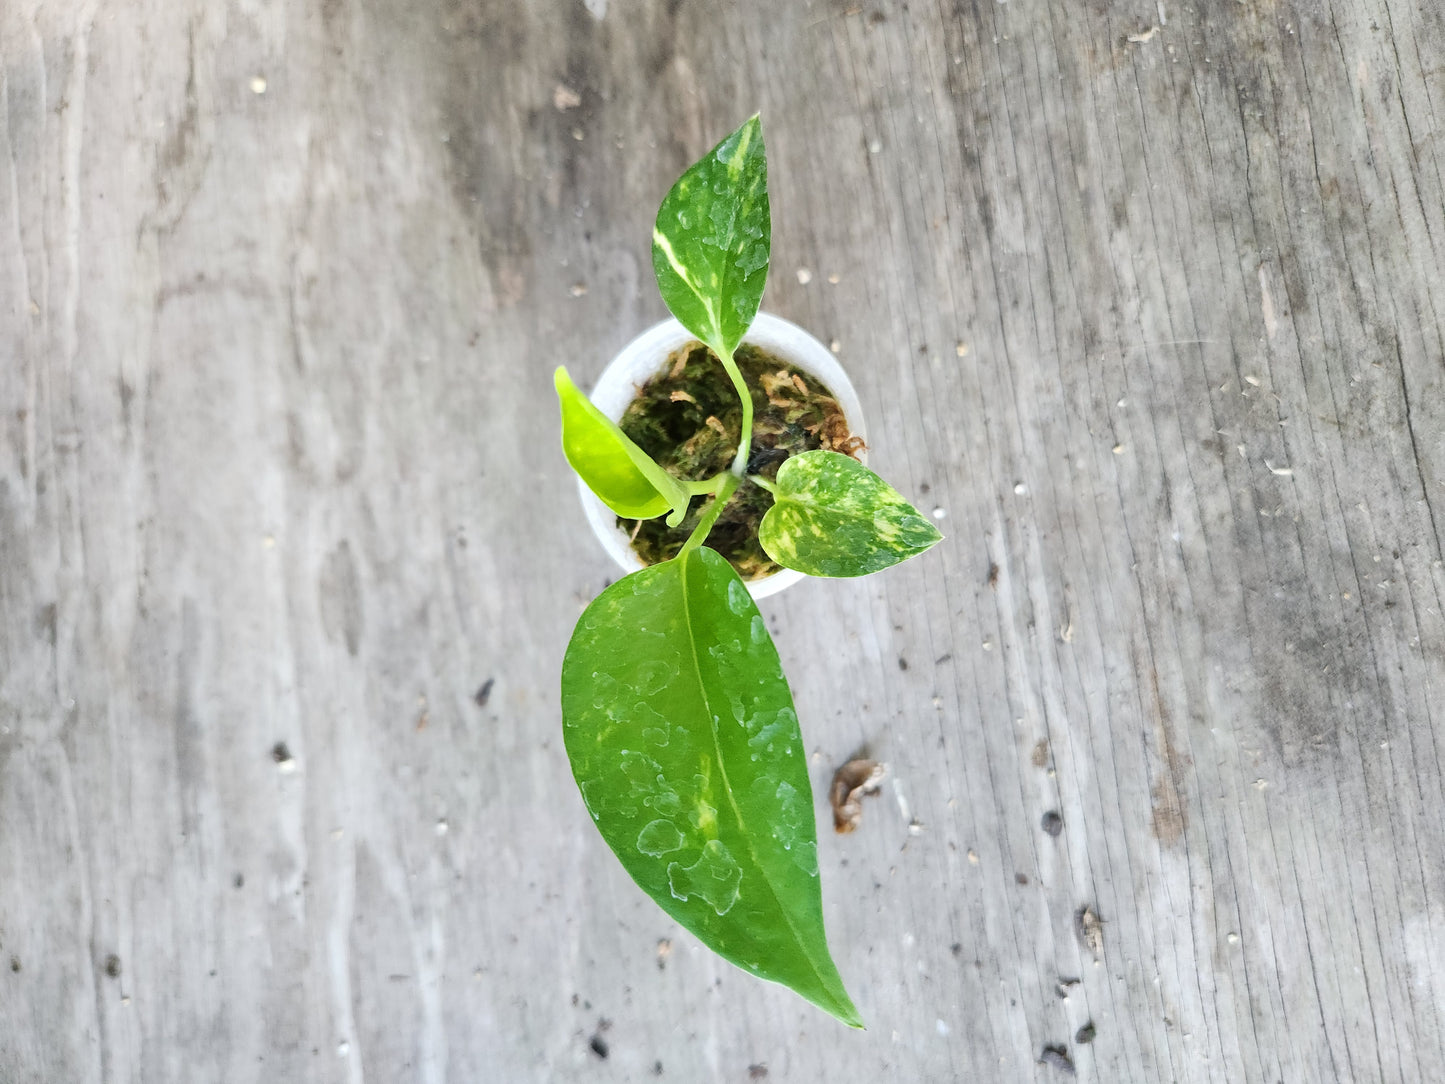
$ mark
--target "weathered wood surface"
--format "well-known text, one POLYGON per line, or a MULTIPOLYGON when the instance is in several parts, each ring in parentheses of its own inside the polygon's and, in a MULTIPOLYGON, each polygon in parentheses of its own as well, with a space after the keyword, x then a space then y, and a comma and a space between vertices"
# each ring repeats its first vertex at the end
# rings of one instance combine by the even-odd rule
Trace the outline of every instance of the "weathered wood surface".
POLYGON ((1428 0, 830 2, 324 0, 318 4, 4 0, 0 19, 0 1081, 717 1081, 768 1080, 1061 1081, 1060 1044, 1084 1081, 1436 1081, 1445 1076, 1445 803, 1440 730, 1445 701, 1444 18, 1428 0), (625 340, 663 314, 647 264, 650 218, 669 181, 712 141, 759 107, 768 126, 776 266, 764 305, 837 342, 864 396, 880 472, 945 516, 949 540, 925 558, 864 582, 806 584, 766 604, 815 757, 815 787, 863 743, 892 766, 856 835, 823 838, 824 891, 835 955, 871 1030, 859 1035, 709 957, 641 897, 588 824, 560 749, 556 677, 572 621, 613 572, 586 531, 556 439, 549 371, 560 358, 588 381, 625 340), (1076 926, 1084 906, 1103 919, 1097 960, 1076 926))

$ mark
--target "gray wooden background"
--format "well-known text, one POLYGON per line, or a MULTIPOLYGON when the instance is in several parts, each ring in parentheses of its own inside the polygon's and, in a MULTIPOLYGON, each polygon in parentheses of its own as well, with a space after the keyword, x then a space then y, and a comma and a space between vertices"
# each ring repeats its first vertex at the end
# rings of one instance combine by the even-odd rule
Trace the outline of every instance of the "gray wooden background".
POLYGON ((0 20, 0 1081, 1066 1081, 1332 1082, 1445 1080, 1445 617, 1445 21, 1435 0, 802 0, 3 0, 0 20), (837 343, 869 414, 873 465, 941 519, 949 539, 926 557, 866 581, 807 583, 766 604, 814 758, 827 919, 838 964, 871 1027, 858 1034, 708 956, 636 891, 589 824, 561 750, 556 676, 572 622, 614 572, 587 531, 558 443, 549 372, 560 361, 589 382, 624 341, 663 315, 648 263, 651 215, 675 174, 756 108, 767 126, 775 227, 768 308, 837 343), (821 793, 837 765, 864 745, 891 767, 857 834, 834 836, 821 793))

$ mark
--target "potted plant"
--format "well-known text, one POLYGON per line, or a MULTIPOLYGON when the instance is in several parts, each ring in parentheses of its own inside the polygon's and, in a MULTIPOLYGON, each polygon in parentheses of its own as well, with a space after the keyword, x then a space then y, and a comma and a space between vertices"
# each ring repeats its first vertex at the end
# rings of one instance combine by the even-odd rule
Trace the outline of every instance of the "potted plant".
POLYGON ((566 457, 588 488, 643 545, 644 566, 608 586, 583 612, 564 656, 561 685, 564 744, 586 808, 628 873, 669 915, 725 959, 763 978, 782 983, 851 1026, 863 1025, 829 954, 823 926, 812 793, 798 718, 774 645, 740 571, 759 578, 780 569, 823 577, 864 576, 923 552, 942 538, 935 526, 860 461, 862 442, 826 381, 744 343, 758 313, 770 256, 770 218, 762 127, 755 115, 682 175, 661 203, 653 236, 653 263, 662 297, 692 345, 658 353, 640 372, 650 376, 617 423, 576 388, 563 367, 555 373, 566 457))

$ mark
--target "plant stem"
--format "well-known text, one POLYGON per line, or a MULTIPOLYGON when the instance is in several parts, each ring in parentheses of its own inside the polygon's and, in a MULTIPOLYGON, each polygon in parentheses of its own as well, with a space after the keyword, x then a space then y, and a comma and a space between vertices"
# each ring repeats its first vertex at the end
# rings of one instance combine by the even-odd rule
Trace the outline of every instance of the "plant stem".
POLYGON ((730 498, 740 482, 738 475, 729 472, 720 476, 721 480, 716 495, 703 514, 694 530, 681 549, 679 556, 684 556, 701 546, 730 498))
POLYGON ((718 355, 741 400, 742 410, 742 420, 739 446, 731 468, 732 474, 739 479, 745 476, 750 450, 753 420, 753 404, 750 392, 731 352, 724 355, 720 353, 718 355))
POLYGON ((691 496, 711 494, 715 494, 722 484, 724 478, 729 472, 725 471, 702 481, 692 481, 684 479, 679 479, 680 483, 685 487, 691 496))

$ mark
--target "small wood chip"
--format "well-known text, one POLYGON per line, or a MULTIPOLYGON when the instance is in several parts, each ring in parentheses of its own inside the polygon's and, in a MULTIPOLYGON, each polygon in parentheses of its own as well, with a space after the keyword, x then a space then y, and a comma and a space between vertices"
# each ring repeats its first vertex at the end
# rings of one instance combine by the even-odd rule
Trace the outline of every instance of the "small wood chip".
POLYGON ((691 394, 682 389, 675 389, 670 394, 670 400, 674 402, 683 401, 696 404, 696 400, 691 394))
POLYGON ((830 802, 832 806, 836 831, 840 834, 850 833, 856 829, 861 821, 862 811, 861 799, 865 796, 877 793, 886 774, 886 767, 881 763, 867 759, 857 758, 846 762, 835 774, 830 789, 830 802))

